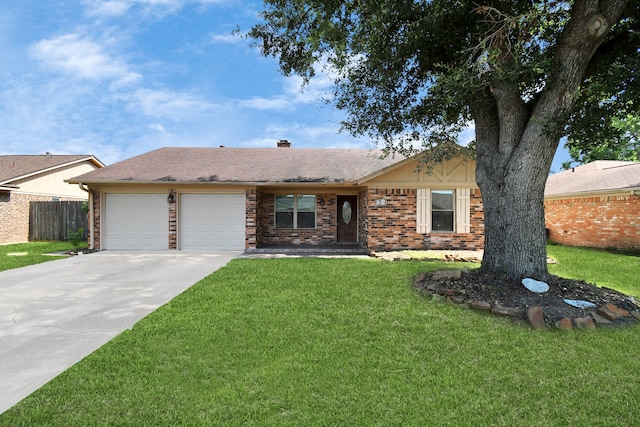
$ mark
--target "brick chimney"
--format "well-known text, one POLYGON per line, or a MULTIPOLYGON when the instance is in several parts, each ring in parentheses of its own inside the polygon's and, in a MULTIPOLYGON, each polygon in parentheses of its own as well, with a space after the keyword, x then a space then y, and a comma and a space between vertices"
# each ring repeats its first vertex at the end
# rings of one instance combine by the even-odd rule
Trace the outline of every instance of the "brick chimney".
POLYGON ((290 148, 292 143, 285 139, 284 139, 277 142, 277 147, 280 148, 290 148))

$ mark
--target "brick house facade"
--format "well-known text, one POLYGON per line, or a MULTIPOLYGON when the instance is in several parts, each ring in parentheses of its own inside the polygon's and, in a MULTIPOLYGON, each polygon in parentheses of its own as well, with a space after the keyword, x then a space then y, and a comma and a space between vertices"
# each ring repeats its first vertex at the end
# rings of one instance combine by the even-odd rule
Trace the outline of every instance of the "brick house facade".
POLYGON ((564 245, 603 248, 640 248, 640 195, 628 194, 619 194, 584 197, 576 197, 545 200, 545 206, 546 226, 549 231, 548 236, 550 241, 564 245))
POLYGON ((51 201, 82 201, 87 200, 87 192, 82 190, 76 185, 66 184, 64 180, 85 172, 91 171, 105 166, 93 156, 75 155, 48 155, 16 155, 0 156, 0 244, 5 244, 27 242, 29 238, 29 219, 31 202, 51 201))
POLYGON ((603 248, 640 248, 640 162, 597 161, 549 177, 545 194, 545 216, 549 241, 564 245, 603 248))
POLYGON ((253 251, 261 248, 279 246, 323 246, 341 244, 363 248, 370 252, 406 249, 482 249, 484 243, 483 208, 479 190, 475 182, 475 162, 459 158, 435 166, 429 174, 418 171, 418 159, 381 160, 365 150, 275 149, 235 149, 223 148, 201 149, 174 148, 157 150, 72 180, 89 186, 91 191, 92 221, 91 247, 98 249, 136 249, 139 242, 153 242, 143 249, 226 249, 253 251), (152 215, 157 223, 153 226, 137 217, 137 212, 152 215), (113 237, 120 227, 128 230, 120 240, 113 237), (436 225, 436 218, 446 218, 446 226, 436 225), (197 223, 185 223, 185 218, 196 218, 197 223), (199 203, 210 207, 197 212, 199 203), (229 207, 212 212, 227 202, 229 207), (230 231, 239 225, 243 228, 237 232, 230 231), (242 205, 233 205, 241 199, 242 205))

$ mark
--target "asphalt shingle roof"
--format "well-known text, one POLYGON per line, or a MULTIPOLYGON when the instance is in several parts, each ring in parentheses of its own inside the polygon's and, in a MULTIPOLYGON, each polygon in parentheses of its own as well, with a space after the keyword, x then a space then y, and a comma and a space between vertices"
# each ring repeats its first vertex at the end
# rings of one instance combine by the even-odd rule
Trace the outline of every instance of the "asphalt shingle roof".
POLYGON ((545 190, 545 196, 550 196, 554 195, 596 192, 624 189, 640 188, 640 162, 618 161, 610 161, 600 160, 574 168, 573 170, 569 170, 551 175, 548 177, 545 190))
POLYGON ((361 149, 307 149, 285 148, 202 148, 168 147, 155 150, 105 167, 74 178, 71 182, 180 182, 191 183, 195 182, 228 183, 238 182, 249 183, 283 183, 287 182, 328 183, 349 182, 368 175, 402 160, 402 158, 387 158, 382 160, 378 157, 380 153, 361 149))
POLYGON ((92 158, 92 155, 0 155, 0 184, 8 183, 18 178, 52 168, 60 166, 80 160, 92 158))

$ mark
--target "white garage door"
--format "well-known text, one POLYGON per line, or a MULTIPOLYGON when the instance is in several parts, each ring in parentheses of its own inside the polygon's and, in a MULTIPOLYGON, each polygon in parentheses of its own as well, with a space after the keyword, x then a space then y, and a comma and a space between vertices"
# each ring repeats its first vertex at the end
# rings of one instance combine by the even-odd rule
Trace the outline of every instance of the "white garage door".
POLYGON ((244 250, 245 246, 245 194, 183 194, 180 198, 180 248, 187 250, 244 250))
POLYGON ((166 194, 107 194, 105 212, 105 248, 114 250, 118 249, 141 250, 168 250, 168 207, 166 194))

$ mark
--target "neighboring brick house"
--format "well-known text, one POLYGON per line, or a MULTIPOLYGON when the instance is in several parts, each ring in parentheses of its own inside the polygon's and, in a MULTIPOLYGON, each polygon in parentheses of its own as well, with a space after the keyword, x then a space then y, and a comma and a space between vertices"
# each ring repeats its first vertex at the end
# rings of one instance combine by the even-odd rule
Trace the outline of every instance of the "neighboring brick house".
POLYGON ((74 200, 87 200, 87 192, 82 190, 78 186, 65 183, 65 179, 100 168, 105 166, 97 159, 89 155, 52 155, 48 153, 44 155, 0 155, 0 244, 18 243, 28 241, 29 229, 29 207, 31 201, 74 200))
POLYGON ((614 161, 597 161, 552 175, 548 178, 545 193, 545 206, 546 226, 551 241, 565 245, 591 247, 640 248, 640 162, 614 161))
POLYGON ((414 158, 380 159, 379 154, 368 150, 340 149, 295 149, 286 141, 281 141, 276 148, 162 148, 68 180, 88 186, 92 208, 90 242, 95 249, 196 250, 241 250, 252 251, 275 246, 321 246, 341 244, 371 251, 405 249, 480 249, 484 243, 482 202, 475 180, 475 161, 456 159, 435 166, 430 174, 417 171, 418 161, 414 158))

